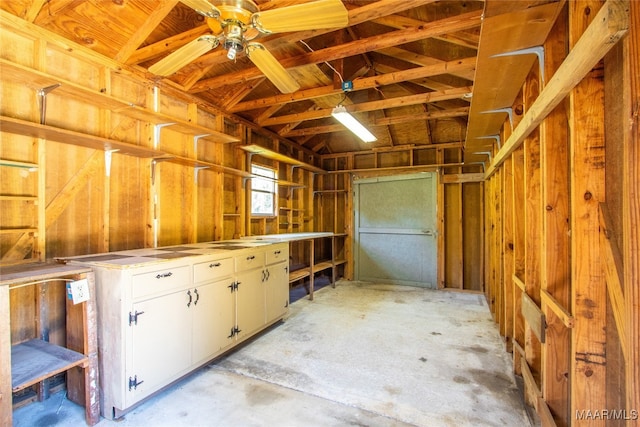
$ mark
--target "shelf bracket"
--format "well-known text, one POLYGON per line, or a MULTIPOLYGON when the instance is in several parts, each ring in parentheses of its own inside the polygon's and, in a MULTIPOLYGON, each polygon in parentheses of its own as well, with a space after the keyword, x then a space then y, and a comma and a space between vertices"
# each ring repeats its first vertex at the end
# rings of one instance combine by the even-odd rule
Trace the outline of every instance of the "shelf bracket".
POLYGON ((544 67, 545 63, 544 48, 543 46, 536 46, 534 47, 526 48, 509 52, 506 52, 493 55, 490 57, 501 57, 521 55, 534 54, 538 57, 539 69, 542 85, 543 87, 545 84, 545 80, 544 67))
POLYGON ((198 175, 199 171, 205 169, 209 169, 209 167, 207 166, 195 166, 194 169, 194 184, 197 184, 198 180, 198 175))
POLYGON ((176 123, 163 123, 159 124, 155 124, 154 127, 153 149, 157 149, 160 141, 160 132, 161 128, 168 126, 174 125, 176 123))
POLYGON ((58 83, 41 89, 37 90, 37 95, 39 100, 40 110, 40 124, 44 125, 46 120, 46 97, 48 93, 62 85, 58 83))
POLYGON ((112 150, 105 150, 104 154, 105 162, 105 175, 106 177, 110 177, 111 168, 112 154, 112 153, 117 152, 120 150, 118 149, 114 149, 112 150))
POLYGON ((151 181, 152 185, 155 185, 156 167, 157 163, 164 161, 167 161, 171 159, 170 157, 162 157, 158 158, 154 158, 151 163, 151 181))
POLYGON ((509 107, 504 107, 506 108, 501 108, 490 110, 483 111, 479 114, 484 114, 503 113, 507 113, 509 118, 511 129, 512 132, 514 128, 513 121, 513 108, 509 107))
POLYGON ((498 149, 502 148, 501 147, 501 138, 499 134, 494 134, 496 135, 490 135, 477 137, 474 139, 495 139, 498 149))

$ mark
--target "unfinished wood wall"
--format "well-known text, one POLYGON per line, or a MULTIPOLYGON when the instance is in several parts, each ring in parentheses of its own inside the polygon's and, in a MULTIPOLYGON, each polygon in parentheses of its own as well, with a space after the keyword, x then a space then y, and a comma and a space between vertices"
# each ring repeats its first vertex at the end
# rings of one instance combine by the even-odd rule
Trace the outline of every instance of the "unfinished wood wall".
POLYGON ((640 97, 638 54, 640 19, 640 5, 636 1, 569 1, 544 45, 546 84, 540 80, 538 63, 531 70, 514 105, 514 132, 508 125, 503 128, 503 145, 487 174, 485 201, 485 263, 486 295, 508 351, 512 352, 514 372, 524 378, 526 401, 536 409, 544 425, 608 426, 637 425, 640 405, 638 362, 638 213, 637 172, 638 108, 640 97), (569 90, 568 96, 542 117, 537 127, 521 138, 520 124, 534 123, 543 107, 531 108, 537 101, 546 102, 555 95, 544 90, 558 69, 570 60, 571 56, 586 64, 594 62, 583 78, 572 84, 570 73, 563 76, 560 90, 569 90), (606 22, 598 44, 594 23, 606 22), (600 45, 604 56, 591 57, 600 45), (588 37, 589 44, 579 44, 582 37, 588 37))

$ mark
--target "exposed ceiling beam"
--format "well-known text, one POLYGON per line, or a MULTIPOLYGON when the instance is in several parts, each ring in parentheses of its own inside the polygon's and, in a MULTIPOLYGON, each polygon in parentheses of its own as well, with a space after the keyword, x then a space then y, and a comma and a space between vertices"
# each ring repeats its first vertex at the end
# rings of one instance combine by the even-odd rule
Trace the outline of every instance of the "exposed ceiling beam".
POLYGON ((147 17, 143 23, 139 26, 135 32, 120 49, 114 58, 117 61, 126 63, 128 59, 135 51, 147 38, 163 19, 168 15, 178 2, 178 0, 166 0, 158 3, 153 11, 147 17))
MULTIPOLYGON (((362 112, 378 110, 384 108, 393 108, 414 105, 458 98, 462 98, 467 94, 472 92, 472 87, 463 87, 445 91, 440 91, 394 98, 377 101, 373 101, 350 105, 346 107, 349 112, 362 112)), ((308 120, 318 119, 331 116, 332 108, 314 111, 287 115, 269 118, 259 123, 262 126, 268 126, 308 120)))
MULTIPOLYGON (((363 39, 285 59, 280 61, 285 68, 294 68, 300 66, 330 61, 401 44, 432 37, 436 35, 466 29, 478 25, 481 19, 481 10, 435 21, 419 27, 404 30, 400 30, 363 39)), ((249 80, 263 75, 256 66, 235 72, 232 76, 224 75, 215 77, 201 81, 194 85, 189 92, 196 93, 222 86, 249 80)))
MULTIPOLYGON (((433 65, 394 72, 378 76, 368 77, 361 78, 353 81, 354 91, 374 88, 390 84, 395 84, 405 81, 414 80, 437 75, 448 74, 454 74, 463 70, 475 70, 476 57, 472 57, 453 61, 443 62, 433 65)), ((292 94, 283 94, 277 95, 267 98, 258 99, 239 103, 232 108, 230 112, 238 112, 267 107, 273 105, 305 100, 336 94, 342 93, 342 89, 337 89, 331 85, 322 87, 299 91, 292 94)))

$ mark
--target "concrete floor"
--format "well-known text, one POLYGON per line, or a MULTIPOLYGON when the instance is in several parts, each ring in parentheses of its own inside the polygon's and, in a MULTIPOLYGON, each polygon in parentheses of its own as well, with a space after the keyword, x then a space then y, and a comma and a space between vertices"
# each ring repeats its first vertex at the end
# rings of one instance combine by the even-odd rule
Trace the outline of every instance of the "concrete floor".
MULTIPOLYGON (((328 287, 316 292, 314 301, 303 299, 292 304, 288 319, 236 351, 212 363, 142 404, 117 421, 102 420, 97 426, 346 426, 526 426, 539 424, 530 420, 512 374, 510 356, 506 352, 482 295, 432 290, 401 286, 341 281, 335 289, 328 287)), ((84 424, 84 409, 67 400, 62 392, 52 395, 47 402, 34 404, 14 411, 14 426, 78 426, 84 424)))

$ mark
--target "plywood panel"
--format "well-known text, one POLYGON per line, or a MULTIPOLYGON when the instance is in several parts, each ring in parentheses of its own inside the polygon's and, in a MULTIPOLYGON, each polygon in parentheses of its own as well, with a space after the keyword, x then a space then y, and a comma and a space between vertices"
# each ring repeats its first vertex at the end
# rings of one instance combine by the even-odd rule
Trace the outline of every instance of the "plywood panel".
POLYGON ((445 287, 450 288, 463 289, 463 275, 464 271, 461 268, 463 264, 463 248, 462 244, 463 234, 461 213, 463 208, 461 203, 462 195, 462 184, 448 184, 444 186, 445 215, 444 219, 445 227, 445 287))
POLYGON ((467 183, 463 185, 462 209, 463 229, 464 234, 463 241, 463 247, 464 289, 478 291, 482 290, 482 205, 482 195, 483 183, 467 183))

